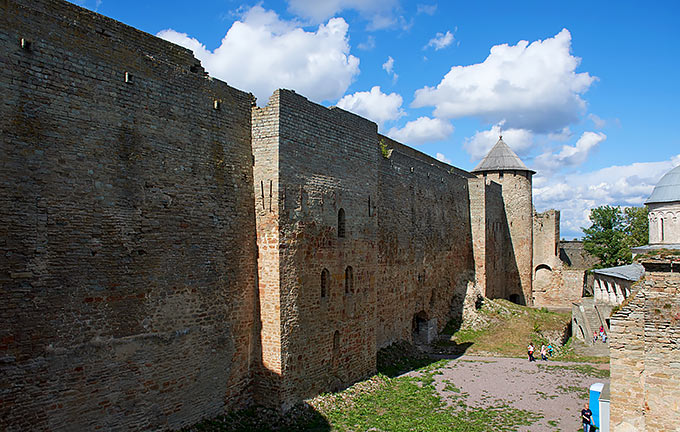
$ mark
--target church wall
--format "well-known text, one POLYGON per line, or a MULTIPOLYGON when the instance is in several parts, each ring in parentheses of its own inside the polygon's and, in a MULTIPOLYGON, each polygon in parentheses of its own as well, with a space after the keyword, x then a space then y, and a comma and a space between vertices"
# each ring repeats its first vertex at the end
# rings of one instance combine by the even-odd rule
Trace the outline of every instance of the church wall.
POLYGON ((254 342, 256 248, 253 203, 250 115, 253 96, 204 77, 202 68, 189 51, 65 2, 46 0, 0 2, 0 83, 3 99, 0 109, 2 168, 0 172, 0 358, 0 430, 154 430, 180 427, 252 402, 250 360, 254 342), (31 42, 30 49, 21 49, 21 38, 31 42), (214 110, 214 100, 221 100, 221 106, 214 110))
POLYGON ((649 244, 680 244, 680 202, 672 202, 670 203, 657 203, 648 205, 649 211, 649 244))

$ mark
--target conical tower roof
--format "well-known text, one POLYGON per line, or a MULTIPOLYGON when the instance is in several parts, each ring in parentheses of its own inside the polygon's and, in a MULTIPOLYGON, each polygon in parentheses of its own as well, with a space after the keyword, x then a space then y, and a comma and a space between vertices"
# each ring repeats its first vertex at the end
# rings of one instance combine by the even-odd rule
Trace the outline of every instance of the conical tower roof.
POLYGON ((503 141, 501 136, 498 141, 485 157, 481 161, 478 165, 472 172, 474 173, 490 171, 528 171, 535 175, 535 171, 529 169, 509 146, 503 141))

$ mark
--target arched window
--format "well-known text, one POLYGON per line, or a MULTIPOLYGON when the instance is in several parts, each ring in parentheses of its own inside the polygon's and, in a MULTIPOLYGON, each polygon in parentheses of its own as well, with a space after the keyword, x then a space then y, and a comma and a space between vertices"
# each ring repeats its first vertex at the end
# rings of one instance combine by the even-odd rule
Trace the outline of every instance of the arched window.
POLYGON ((328 294, 328 289, 329 271, 325 268, 324 268, 321 273, 321 298, 325 298, 328 294))
POLYGON ((345 294, 348 294, 353 292, 354 281, 353 272, 353 268, 350 266, 348 266, 345 271, 345 294))
POLYGON ((660 241, 663 242, 664 240, 665 235, 664 234, 664 219, 662 218, 660 218, 660 241))
POLYGON ((345 225, 345 213, 344 209, 341 208, 338 213, 338 237, 343 238, 345 237, 346 230, 345 225))

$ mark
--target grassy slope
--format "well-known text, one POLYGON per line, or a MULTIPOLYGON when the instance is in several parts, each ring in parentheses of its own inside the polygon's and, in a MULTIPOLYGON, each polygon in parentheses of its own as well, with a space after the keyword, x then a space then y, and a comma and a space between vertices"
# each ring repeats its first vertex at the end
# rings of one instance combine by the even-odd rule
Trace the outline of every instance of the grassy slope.
MULTIPOLYGON (((485 325, 477 325, 475 329, 464 326, 452 334, 448 341, 443 342, 444 346, 451 344, 469 344, 465 354, 482 353, 513 357, 522 357, 526 355, 526 347, 531 340, 539 351, 541 344, 552 341, 555 348, 555 342, 561 339, 565 329, 571 318, 570 313, 563 313, 551 312, 545 309, 535 309, 515 304, 506 300, 485 300, 483 305, 478 311, 482 321, 486 321, 485 325)), ((453 331, 453 325, 449 325, 444 333, 453 331)))

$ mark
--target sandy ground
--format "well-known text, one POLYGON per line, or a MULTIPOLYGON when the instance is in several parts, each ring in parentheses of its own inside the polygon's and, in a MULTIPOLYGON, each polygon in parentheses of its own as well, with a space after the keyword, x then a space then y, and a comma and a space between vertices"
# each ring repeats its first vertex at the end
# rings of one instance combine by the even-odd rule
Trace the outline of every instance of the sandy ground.
MULTIPOLYGON (((597 382, 608 383, 610 379, 592 377, 575 370, 549 367, 556 366, 577 367, 582 364, 539 360, 530 363, 525 359, 489 357, 463 356, 449 362, 435 377, 436 388, 444 401, 454 401, 462 394, 467 394, 467 406, 483 408, 500 404, 504 402, 512 407, 540 414, 544 417, 529 427, 519 427, 517 431, 577 431, 580 426, 580 411, 586 401, 585 394, 590 385, 597 382), (452 383, 461 392, 446 390, 452 383)), ((608 369, 609 364, 591 364, 595 368, 608 369)))

